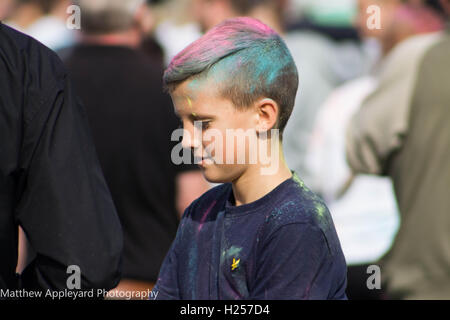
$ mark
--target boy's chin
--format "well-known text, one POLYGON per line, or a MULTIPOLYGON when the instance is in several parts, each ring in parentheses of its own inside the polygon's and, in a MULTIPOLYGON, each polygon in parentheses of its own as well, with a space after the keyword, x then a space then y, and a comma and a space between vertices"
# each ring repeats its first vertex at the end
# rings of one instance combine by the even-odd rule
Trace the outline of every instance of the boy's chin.
POLYGON ((217 166, 213 165, 208 165, 204 166, 200 166, 201 169, 206 180, 211 183, 228 183, 234 181, 238 175, 238 174, 233 173, 233 170, 229 170, 232 168, 224 169, 226 168, 218 168, 217 166))
POLYGON ((213 183, 223 183, 227 182, 223 174, 221 174, 215 170, 212 169, 207 166, 203 167, 201 167, 204 177, 208 182, 213 183))

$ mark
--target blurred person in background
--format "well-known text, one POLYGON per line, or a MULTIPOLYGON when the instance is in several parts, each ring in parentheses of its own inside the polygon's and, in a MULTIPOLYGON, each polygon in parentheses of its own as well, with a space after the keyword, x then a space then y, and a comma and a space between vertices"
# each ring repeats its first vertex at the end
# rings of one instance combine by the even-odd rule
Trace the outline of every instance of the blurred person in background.
POLYGON ((2 0, 0 3, 0 21, 3 20, 7 19, 11 13, 14 6, 16 0, 2 0))
POLYGON ((322 34, 309 30, 298 30, 290 31, 286 30, 286 15, 290 2, 286 0, 193 0, 192 13, 204 32, 225 19, 237 16, 249 16, 260 20, 276 30, 284 39, 302 76, 293 111, 283 135, 283 144, 285 152, 286 160, 290 168, 297 172, 308 186, 309 179, 304 162, 313 124, 317 113, 320 106, 335 87, 366 72, 368 63, 365 55, 359 44, 351 41, 336 42, 322 34))
POLYGON ((114 200, 122 224, 124 235, 124 250, 123 279, 116 290, 144 290, 152 288, 156 280, 162 260, 168 251, 177 229, 179 216, 189 204, 209 187, 197 167, 173 165, 171 151, 176 142, 171 142, 171 133, 180 126, 174 112, 170 98, 162 89, 163 68, 138 49, 141 44, 143 35, 148 32, 147 11, 143 0, 77 0, 73 3, 80 6, 82 14, 81 25, 81 43, 70 50, 64 59, 78 93, 86 107, 101 165, 114 200))
MULTIPOLYGON (((398 209, 390 178, 363 174, 353 175, 346 161, 345 150, 345 132, 350 119, 360 107, 362 102, 376 88, 376 75, 369 75, 349 82, 335 90, 320 109, 307 154, 306 164, 311 175, 311 188, 323 196, 330 208, 349 268, 347 292, 349 299, 374 299, 383 298, 382 290, 369 290, 366 283, 368 276, 368 265, 377 264, 379 259, 389 250, 399 225, 398 209)), ((358 28, 364 38, 372 37, 380 42, 385 57, 393 47, 407 38, 419 34, 437 31, 443 29, 443 18, 426 6, 415 6, 401 1, 389 0, 359 0, 359 13, 356 20, 358 28), (366 25, 370 15, 366 9, 372 5, 380 5, 381 21, 381 29, 371 29, 366 25)))
MULTIPOLYGON (((54 50, 57 50, 69 45, 74 41, 74 35, 66 27, 64 23, 66 7, 71 3, 68 1, 46 0, 2 0, 0 3, 0 20, 6 20, 4 23, 10 26, 29 35, 43 43, 54 50)), ((26 235, 20 227, 19 229, 19 256, 17 268, 17 272, 21 273, 27 264, 27 254, 28 248, 26 235)))
POLYGON ((12 10, 8 19, 5 23, 10 26, 36 39, 48 47, 55 51, 72 45, 75 41, 75 31, 67 28, 66 21, 68 18, 67 9, 71 4, 70 0, 15 0, 15 5, 12 10))
MULTIPOLYGON (((347 130, 346 151, 348 162, 355 174, 363 173, 388 176, 392 178, 401 216, 401 224, 391 249, 381 260, 381 275, 382 285, 390 299, 450 299, 450 166, 450 89, 450 32, 448 26, 445 31, 408 38, 398 43, 394 40, 376 75, 375 90, 367 97, 351 120, 347 130)), ((416 7, 396 13, 397 17, 392 23, 392 28, 399 24, 401 19, 408 18, 424 28, 433 24, 434 19, 419 14, 422 5, 415 0, 416 7)), ((408 31, 417 27, 412 24, 408 26, 399 26, 394 33, 401 39, 408 31)), ((450 1, 442 0, 441 5, 449 17, 450 12, 450 1)), ((438 1, 425 1, 438 8, 438 1)))
POLYGON ((163 48, 159 41, 157 40, 155 35, 155 31, 157 24, 157 18, 155 12, 155 7, 164 0, 146 0, 146 4, 145 9, 147 13, 147 31, 144 35, 141 44, 141 49, 156 63, 162 66, 164 66, 165 53, 163 48))
POLYGON ((81 279, 81 289, 86 290, 94 288, 110 290, 120 281, 121 272, 122 234, 119 219, 99 164, 84 108, 79 102, 63 64, 53 52, 35 40, 7 26, 0 23, 0 269, 0 289, 19 290, 67 290, 68 266, 75 265, 79 267, 81 279), (18 229, 20 225, 25 231, 31 250, 25 251, 24 237, 20 240, 22 246, 19 250, 22 261, 18 263, 18 229))
POLYGON ((155 21, 155 28, 154 32, 155 40, 162 46, 164 53, 164 65, 167 66, 174 56, 192 42, 198 39, 202 34, 200 29, 196 22, 195 22, 191 13, 191 0, 150 0, 153 13, 154 11, 155 21))

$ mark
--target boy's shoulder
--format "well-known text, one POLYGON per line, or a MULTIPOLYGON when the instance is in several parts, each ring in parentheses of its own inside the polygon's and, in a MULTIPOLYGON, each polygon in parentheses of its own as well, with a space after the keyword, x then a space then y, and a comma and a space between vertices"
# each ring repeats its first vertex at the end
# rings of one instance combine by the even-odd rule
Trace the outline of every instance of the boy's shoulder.
MULTIPOLYGON (((264 215, 264 223, 267 230, 272 230, 284 225, 295 223, 309 224, 318 227, 324 231, 329 228, 332 222, 330 213, 326 205, 322 199, 310 190, 299 177, 295 173, 292 178, 282 184, 282 186, 275 189, 270 195, 270 201, 265 205, 265 209, 258 213, 264 215)), ((193 202, 185 212, 184 217, 188 217, 195 220, 199 216, 205 215, 205 212, 217 212, 223 209, 227 200, 230 196, 232 188, 230 183, 224 183, 209 190, 193 202)))
POLYGON ((295 237, 301 238, 308 237, 307 233, 311 236, 318 237, 324 240, 327 247, 331 254, 341 254, 341 251, 338 238, 331 215, 324 201, 317 195, 309 189, 295 174, 287 186, 282 192, 282 195, 269 211, 266 213, 265 222, 260 234, 263 239, 270 239, 274 236, 283 234, 287 230, 297 230, 295 237))
POLYGON ((271 229, 294 223, 307 224, 318 227, 324 231, 329 228, 331 221, 331 216, 325 202, 318 196, 310 190, 298 176, 295 173, 290 182, 282 192, 281 196, 271 209, 266 216, 266 223, 271 229))

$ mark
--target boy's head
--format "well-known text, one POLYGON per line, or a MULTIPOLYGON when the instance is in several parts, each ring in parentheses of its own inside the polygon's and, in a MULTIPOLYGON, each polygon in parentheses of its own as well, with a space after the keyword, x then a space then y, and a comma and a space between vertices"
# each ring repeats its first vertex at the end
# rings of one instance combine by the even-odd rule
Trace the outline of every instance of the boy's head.
MULTIPOLYGON (((229 152, 240 153, 239 146, 233 148, 227 147, 227 130, 253 130, 258 134, 277 128, 280 138, 292 111, 298 86, 298 73, 294 62, 284 42, 277 33, 259 21, 251 18, 233 18, 225 21, 212 29, 201 38, 190 45, 177 55, 169 65, 164 75, 164 82, 173 99, 176 111, 182 120, 184 128, 192 139, 183 139, 184 146, 193 149, 204 148, 208 150, 209 141, 215 142, 214 148, 208 155, 214 159, 214 155, 221 150, 223 159, 229 157, 229 152), (219 141, 217 136, 207 140, 204 136, 198 139, 194 136, 194 121, 200 122, 203 127, 202 135, 208 134, 208 130, 214 129, 223 135, 223 141, 219 141)), ((206 177, 211 181, 231 181, 248 166, 248 161, 242 164, 223 165, 212 160, 210 164, 204 165, 206 177), (214 168, 218 170, 206 170, 214 168)), ((247 161, 250 152, 246 143, 245 152, 247 161)))

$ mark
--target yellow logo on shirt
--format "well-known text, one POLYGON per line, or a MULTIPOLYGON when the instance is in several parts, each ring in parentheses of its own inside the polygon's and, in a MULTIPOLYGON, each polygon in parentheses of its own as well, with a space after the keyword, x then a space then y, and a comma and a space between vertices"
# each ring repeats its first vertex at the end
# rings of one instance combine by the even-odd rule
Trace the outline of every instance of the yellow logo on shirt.
POLYGON ((233 271, 234 270, 238 267, 240 260, 241 259, 235 260, 237 259, 233 258, 233 262, 231 266, 231 270, 233 271))

